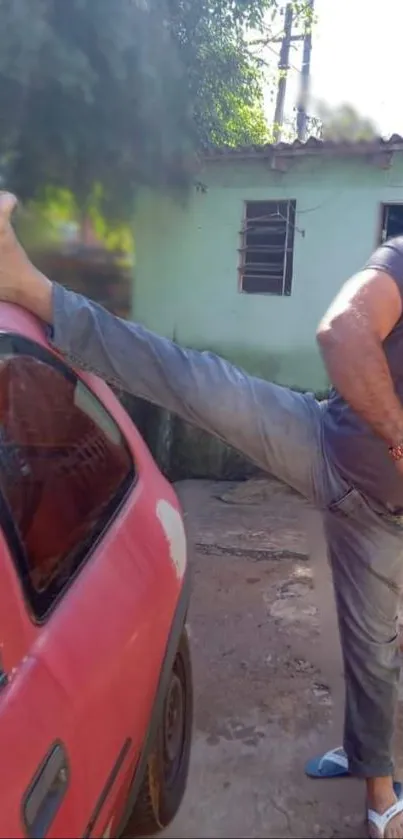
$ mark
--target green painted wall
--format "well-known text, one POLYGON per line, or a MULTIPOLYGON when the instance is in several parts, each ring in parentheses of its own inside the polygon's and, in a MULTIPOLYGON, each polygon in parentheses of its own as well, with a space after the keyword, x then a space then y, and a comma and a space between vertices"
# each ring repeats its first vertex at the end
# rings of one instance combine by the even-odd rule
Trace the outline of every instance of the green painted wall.
POLYGON ((134 317, 150 328, 187 346, 213 350, 238 363, 251 372, 291 386, 316 390, 326 388, 327 380, 316 348, 315 331, 319 319, 344 280, 362 265, 376 244, 379 233, 379 202, 403 201, 403 153, 398 153, 390 170, 383 170, 361 159, 329 160, 318 157, 297 161, 286 174, 272 172, 264 161, 210 163, 199 178, 207 187, 206 193, 193 192, 185 202, 150 193, 139 196, 135 221, 137 256, 134 296, 134 317), (238 258, 239 236, 245 200, 280 200, 288 198, 297 200, 293 285, 290 297, 247 295, 238 292, 238 258))

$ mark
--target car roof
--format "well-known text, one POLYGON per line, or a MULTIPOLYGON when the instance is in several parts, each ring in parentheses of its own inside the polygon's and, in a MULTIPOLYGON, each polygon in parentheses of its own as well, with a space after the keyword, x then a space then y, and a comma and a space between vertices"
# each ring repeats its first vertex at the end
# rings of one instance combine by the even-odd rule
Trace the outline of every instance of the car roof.
POLYGON ((8 303, 0 303, 0 332, 19 334, 31 339, 44 346, 47 346, 44 328, 40 321, 21 307, 8 303))

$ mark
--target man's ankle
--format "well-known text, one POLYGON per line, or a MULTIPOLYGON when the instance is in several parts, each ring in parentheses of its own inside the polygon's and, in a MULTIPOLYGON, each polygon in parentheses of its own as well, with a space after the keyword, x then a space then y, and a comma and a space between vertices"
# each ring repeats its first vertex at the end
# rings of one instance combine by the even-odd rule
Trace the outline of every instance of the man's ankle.
POLYGON ((20 288, 20 292, 16 302, 41 319, 45 322, 51 324, 53 321, 53 302, 52 283, 48 278, 32 266, 32 270, 24 276, 20 288))
POLYGON ((366 779, 367 795, 369 806, 376 810, 384 810, 393 804, 396 799, 396 795, 394 789, 392 776, 386 776, 382 777, 374 777, 366 779))

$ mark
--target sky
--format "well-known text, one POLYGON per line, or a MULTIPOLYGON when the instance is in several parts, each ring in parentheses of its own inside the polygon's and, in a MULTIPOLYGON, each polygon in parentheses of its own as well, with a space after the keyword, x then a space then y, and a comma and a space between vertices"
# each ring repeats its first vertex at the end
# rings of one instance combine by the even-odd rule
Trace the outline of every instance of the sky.
MULTIPOLYGON (((350 103, 364 116, 372 118, 383 135, 398 133, 403 134, 403 0, 319 0, 314 0, 317 19, 313 34, 311 73, 311 91, 313 96, 330 104, 350 103)), ((301 59, 300 51, 292 49, 290 60, 296 69, 292 68, 289 73, 286 109, 289 113, 296 100, 301 59)), ((271 60, 276 64, 276 57, 271 52, 271 60)), ((272 118, 270 104, 267 111, 272 118)))

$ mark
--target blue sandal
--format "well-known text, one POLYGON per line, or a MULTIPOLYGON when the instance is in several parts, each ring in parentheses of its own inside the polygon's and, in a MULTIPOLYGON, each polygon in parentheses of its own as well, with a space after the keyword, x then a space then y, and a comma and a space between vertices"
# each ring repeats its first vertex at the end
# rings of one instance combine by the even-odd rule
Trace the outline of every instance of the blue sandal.
POLYGON ((327 752, 321 756, 310 759, 305 766, 305 772, 309 777, 318 779, 323 778, 327 779, 334 778, 348 777, 350 774, 348 764, 348 758, 342 746, 327 752))
MULTIPOLYGON (((350 773, 348 763, 348 757, 343 747, 338 747, 320 756, 310 759, 305 766, 305 772, 308 777, 318 779, 327 779, 349 777, 350 773)), ((402 797, 403 789, 401 782, 394 782, 394 789, 399 801, 402 797)))

